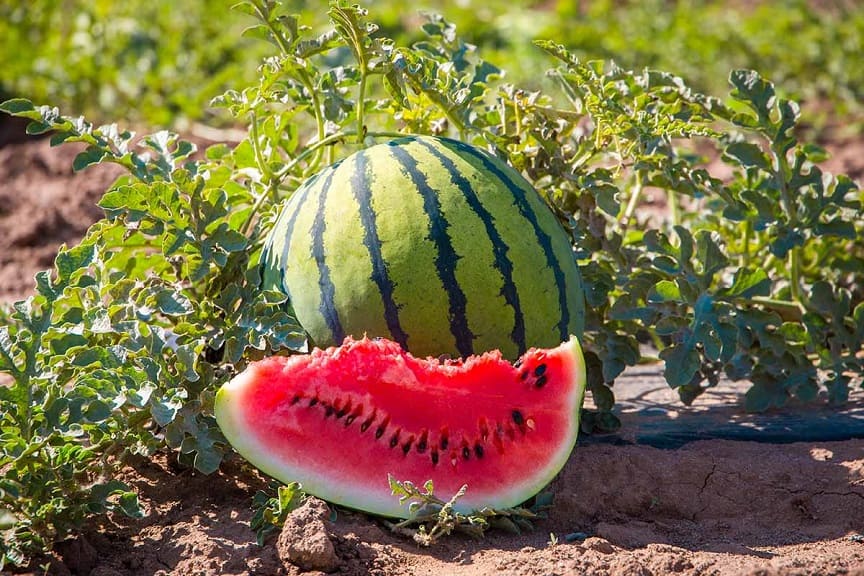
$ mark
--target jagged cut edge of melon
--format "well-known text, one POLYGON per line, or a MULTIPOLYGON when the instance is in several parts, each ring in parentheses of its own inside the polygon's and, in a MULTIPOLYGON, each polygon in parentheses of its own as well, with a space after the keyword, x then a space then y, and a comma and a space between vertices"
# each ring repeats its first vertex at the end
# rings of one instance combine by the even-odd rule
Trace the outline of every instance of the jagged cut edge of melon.
MULTIPOLYGON (((343 484, 322 481, 304 470, 286 466, 259 441, 242 414, 240 402, 235 401, 238 394, 242 394, 254 374, 254 364, 220 388, 216 395, 214 411, 221 430, 237 452, 262 472, 284 483, 299 482, 306 491, 332 503, 378 515, 404 518, 408 516, 407 506, 400 505, 398 497, 390 494, 387 478, 382 478, 381 490, 373 490, 355 483, 343 484)), ((457 511, 466 513, 485 507, 499 509, 515 507, 537 494, 554 479, 566 463, 576 443, 580 425, 581 411, 586 389, 585 363, 581 347, 576 337, 572 336, 553 351, 565 347, 575 363, 573 391, 570 398, 573 414, 567 441, 562 442, 545 467, 538 470, 525 466, 530 472, 531 482, 517 485, 508 490, 482 500, 472 493, 469 482, 465 496, 458 501, 455 507, 457 511)), ((452 494, 436 494, 439 498, 448 499, 452 494)))

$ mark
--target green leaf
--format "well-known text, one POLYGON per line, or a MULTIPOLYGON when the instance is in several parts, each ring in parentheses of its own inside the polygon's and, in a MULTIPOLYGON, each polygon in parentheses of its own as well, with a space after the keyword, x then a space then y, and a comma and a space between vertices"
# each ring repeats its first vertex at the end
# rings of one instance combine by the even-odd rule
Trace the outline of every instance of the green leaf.
POLYGON ((770 108, 775 96, 775 90, 773 84, 764 80, 755 70, 747 70, 740 69, 731 71, 730 82, 735 89, 730 93, 732 97, 751 106, 764 121, 768 120, 770 113, 770 108))
POLYGON ((834 236, 850 239, 855 239, 858 234, 853 222, 843 220, 841 216, 826 222, 820 222, 816 224, 814 231, 817 236, 834 236))
POLYGON ((756 382, 745 392, 745 409, 750 412, 764 412, 773 407, 780 407, 784 405, 788 399, 788 396, 782 388, 776 384, 764 382, 756 382))
MULTIPOLYGON (((775 221, 779 214, 779 207, 777 202, 767 194, 762 191, 748 189, 741 192, 740 196, 742 200, 754 207, 760 218, 765 223, 775 221)), ((761 228, 757 222, 757 229, 761 228)))
POLYGON ((693 236, 689 230, 682 226, 678 225, 674 227, 674 229, 680 240, 679 253, 679 261, 682 263, 688 263, 693 256, 694 244, 693 236))
POLYGON ((142 518, 146 515, 140 505, 137 493, 130 491, 119 493, 118 502, 118 507, 127 517, 134 518, 142 518))
POLYGON ((150 411, 153 418, 157 425, 164 427, 173 422, 182 407, 182 402, 178 399, 170 399, 170 400, 153 397, 150 403, 150 411))
POLYGON ((112 410, 110 406, 101 400, 94 400, 89 402, 85 411, 84 414, 88 421, 93 422, 101 422, 107 419, 111 416, 112 410))
POLYGON ((774 239, 770 245, 770 250, 772 254, 779 258, 785 258, 790 250, 804 245, 805 238, 801 231, 798 230, 785 228, 778 231, 774 239))
POLYGON ((121 209, 142 211, 146 210, 147 204, 147 199, 144 191, 136 186, 120 186, 105 193, 99 201, 98 205, 105 210, 121 210, 121 209))
POLYGON ((0 103, 0 110, 1 110, 15 116, 21 115, 25 113, 32 112, 36 110, 31 101, 23 98, 13 98, 0 103))
POLYGON ((705 230, 700 230, 696 236, 696 242, 697 248, 696 255, 698 260, 702 265, 704 276, 708 277, 712 276, 727 266, 729 262, 727 258, 717 243, 712 232, 705 230))
POLYGON ((245 250, 248 245, 248 240, 244 235, 234 230, 229 229, 226 224, 222 224, 211 237, 212 240, 227 252, 237 252, 245 250))
POLYGON ((100 163, 110 155, 107 150, 94 147, 88 147, 85 151, 78 154, 73 161, 73 170, 77 172, 82 170, 92 165, 100 163))
POLYGON ((766 271, 762 268, 739 268, 734 275, 732 284, 723 294, 732 298, 738 297, 745 298, 751 298, 755 296, 767 296, 770 294, 771 282, 766 271))
POLYGON ((191 300, 178 291, 176 292, 170 289, 165 289, 155 293, 155 303, 158 310, 162 313, 169 316, 178 316, 190 314, 194 311, 191 300))
POLYGON ((677 344, 664 349, 660 353, 660 358, 665 361, 664 377, 669 385, 673 388, 689 384, 702 365, 698 352, 692 348, 681 344, 677 344))
POLYGON ((723 343, 718 333, 714 330, 713 325, 707 322, 701 322, 695 333, 698 341, 702 343, 705 357, 710 360, 718 363, 722 359, 723 343))
POLYGON ((618 199, 618 188, 610 184, 593 187, 591 190, 594 195, 598 207, 611 216, 616 217, 620 211, 620 203, 618 199))
POLYGON ((17 364, 16 358, 20 354, 15 350, 15 346, 10 335, 9 326, 0 326, 0 371, 10 372, 14 374, 22 373, 17 364))
POLYGON ((682 302, 680 289, 675 281, 663 280, 654 285, 649 292, 646 298, 646 300, 650 303, 682 302))
POLYGON ((184 345, 182 346, 178 346, 175 351, 178 362, 177 363, 183 377, 190 382, 196 382, 201 378, 195 369, 195 365, 197 358, 193 345, 184 345))
POLYGON ((825 315, 830 319, 840 320, 850 313, 850 295, 845 289, 839 288, 835 290, 830 283, 823 281, 816 281, 812 287, 810 297, 810 304, 812 307, 825 315))
POLYGON ((754 167, 769 172, 771 171, 771 165, 767 156, 760 147, 755 144, 748 142, 735 142, 726 147, 724 151, 724 157, 735 161, 745 167, 754 167))
POLYGON ((199 447, 195 455, 194 462, 195 469, 207 475, 214 473, 219 469, 223 458, 223 453, 215 449, 213 445, 209 445, 203 448, 199 447))
POLYGON ((80 244, 70 249, 65 247, 65 245, 61 247, 55 259, 55 264, 58 274, 58 283, 62 285, 68 282, 74 273, 87 267, 94 262, 96 254, 95 245, 83 242, 80 244))
POLYGON ((638 343, 633 336, 621 334, 611 334, 607 338, 604 344, 605 348, 603 358, 603 379, 607 382, 612 382, 621 374, 626 367, 636 365, 640 357, 638 343))

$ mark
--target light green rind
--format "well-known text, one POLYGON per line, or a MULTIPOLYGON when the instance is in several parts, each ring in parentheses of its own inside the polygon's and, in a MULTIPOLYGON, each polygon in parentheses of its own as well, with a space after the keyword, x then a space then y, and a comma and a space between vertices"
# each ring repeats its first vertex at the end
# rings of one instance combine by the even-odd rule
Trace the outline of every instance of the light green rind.
MULTIPOLYGON (((466 293, 469 328, 475 337, 474 344, 476 353, 497 348, 508 358, 514 358, 520 355, 515 343, 505 336, 512 332, 514 324, 514 312, 507 304, 502 292, 503 280, 501 273, 495 267, 492 243, 479 216, 472 211, 465 197, 452 182, 450 176, 438 160, 423 146, 417 143, 410 143, 405 146, 417 161, 420 170, 432 188, 438 190, 442 213, 450 225, 449 231, 456 253, 464 256, 458 261, 456 269, 457 282, 466 293)), ((475 180, 474 189, 482 200, 485 190, 494 189, 494 182, 482 178, 482 174, 466 165, 460 165, 461 158, 448 151, 438 150, 444 153, 461 168, 462 177, 475 180)), ((443 328, 449 336, 449 322, 443 328)))
MULTIPOLYGON (((524 217, 517 212, 512 201, 512 195, 500 180, 492 179, 496 186, 488 194, 494 194, 498 201, 489 203, 488 207, 493 214, 504 239, 513 252, 511 260, 514 264, 517 285, 520 295, 524 293, 529 303, 525 314, 528 345, 543 348, 554 347, 561 339, 561 334, 555 327, 560 315, 557 293, 548 287, 554 287, 551 270, 546 263, 545 255, 537 243, 528 241, 530 227, 524 217)), ((488 155, 489 161, 508 176, 525 194, 540 227, 550 238, 556 261, 565 276, 568 306, 571 312, 567 332, 581 337, 584 330, 584 295, 581 278, 568 236, 549 207, 527 180, 520 174, 498 158, 488 155)), ((482 172, 482 165, 474 157, 458 156, 460 165, 482 172)))

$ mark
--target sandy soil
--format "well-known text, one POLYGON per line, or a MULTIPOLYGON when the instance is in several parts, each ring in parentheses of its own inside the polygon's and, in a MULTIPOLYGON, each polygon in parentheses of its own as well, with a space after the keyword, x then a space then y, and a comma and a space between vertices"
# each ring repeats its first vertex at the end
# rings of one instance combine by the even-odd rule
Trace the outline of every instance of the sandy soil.
MULTIPOLYGON (((457 535, 428 550, 390 532, 380 521, 342 509, 332 511, 315 499, 294 513, 281 534, 260 547, 249 527, 252 495, 267 482, 237 459, 228 462, 221 472, 208 477, 177 467, 172 456, 134 463, 123 472, 127 481, 138 487, 148 515, 138 522, 119 517, 102 518, 56 548, 46 573, 103 576, 142 574, 283 574, 320 573, 321 569, 343 575, 478 575, 667 574, 864 574, 864 439, 817 443, 773 444, 720 440, 692 442, 666 451, 624 440, 617 443, 595 439, 582 440, 564 470, 550 487, 555 503, 533 531, 516 535, 494 531, 481 541, 457 535)), ((45 140, 16 141, 6 119, 0 119, 0 233, 0 301, 23 297, 32 291, 33 273, 50 266, 59 243, 73 243, 100 214, 94 203, 119 172, 102 166, 74 176, 70 167, 77 150, 73 145, 51 150, 45 140)), ((864 168, 864 141, 837 141, 832 168, 860 177, 864 168)), ((32 575, 45 573, 34 565, 32 575)))
POLYGON ((266 483, 236 459, 213 477, 170 468, 164 458, 128 469, 126 478, 139 488, 149 516, 140 522, 114 517, 59 546, 51 573, 108 576, 132 574, 283 574, 320 573, 321 568, 335 574, 396 576, 427 575, 481 576, 486 574, 543 576, 581 574, 614 575, 864 574, 864 540, 858 531, 864 529, 864 439, 832 443, 778 445, 716 440, 692 443, 672 451, 637 445, 581 444, 550 488, 555 504, 532 531, 517 535, 494 531, 481 541, 458 535, 425 549, 393 533, 379 521, 343 509, 331 510, 315 499, 294 512, 281 533, 259 548, 249 525, 251 496, 266 483))

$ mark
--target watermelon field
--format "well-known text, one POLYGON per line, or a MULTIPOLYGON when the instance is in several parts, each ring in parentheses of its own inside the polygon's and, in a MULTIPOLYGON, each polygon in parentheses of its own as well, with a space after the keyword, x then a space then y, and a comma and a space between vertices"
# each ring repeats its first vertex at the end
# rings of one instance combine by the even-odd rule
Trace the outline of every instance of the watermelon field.
POLYGON ((85 1, 0 2, 0 575, 433 575, 864 575, 864 8, 855 0, 454 1, 330 3, 295 0, 85 1))

